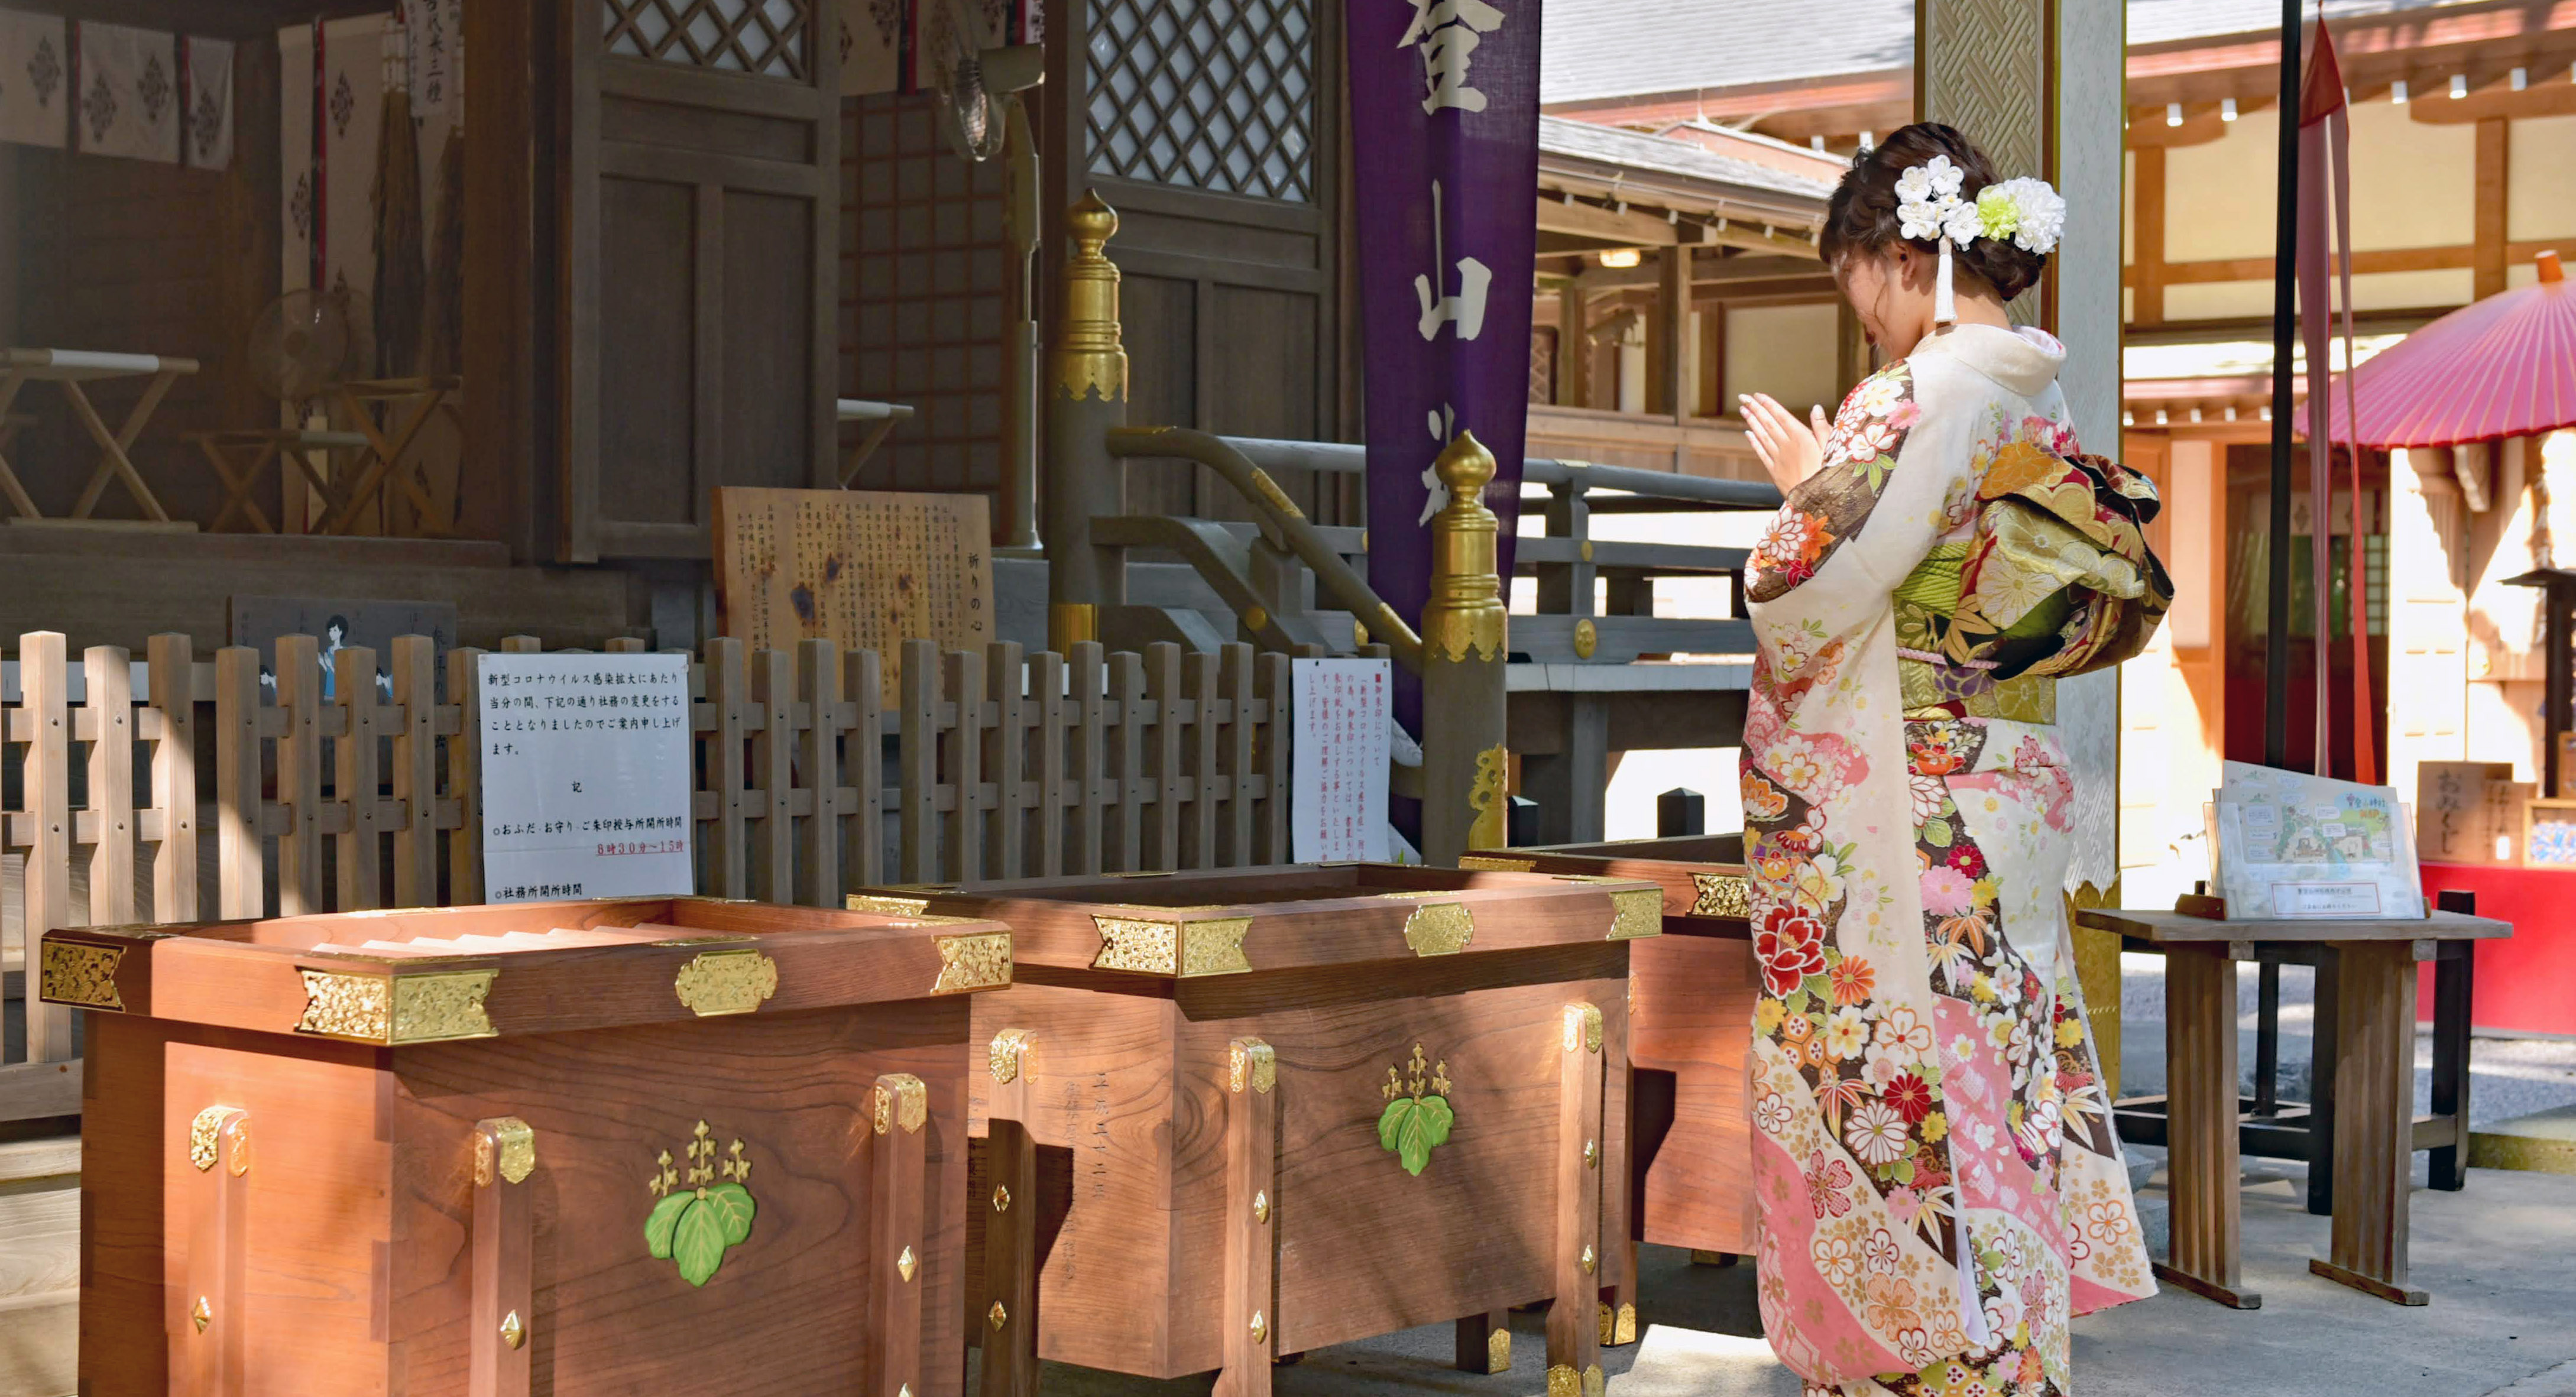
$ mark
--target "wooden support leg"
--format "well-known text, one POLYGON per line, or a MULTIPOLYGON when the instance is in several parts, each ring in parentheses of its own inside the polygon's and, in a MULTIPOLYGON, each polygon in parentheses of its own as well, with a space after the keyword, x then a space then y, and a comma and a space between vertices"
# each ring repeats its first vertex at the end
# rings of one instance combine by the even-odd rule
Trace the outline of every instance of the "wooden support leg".
POLYGON ((2173 1210, 2171 1260, 2153 1264, 2157 1277, 2235 1309, 2259 1308, 2260 1296, 2240 1289, 2240 1170, 2237 1081, 2236 966, 2224 946, 2208 950, 2175 948, 2166 957, 2168 1133, 2173 1210))
POLYGON ((923 1231, 927 1136, 926 1085, 915 1075, 898 1073, 881 1075, 874 1084, 868 1196, 870 1252, 866 1262, 869 1319, 863 1397, 906 1397, 922 1379, 922 1272, 927 1246, 923 1231))
MULTIPOLYGON (((34 519, 43 517, 6 459, 0 454, 0 492, 20 517, 34 519)), ((27 380, 25 369, 0 374, 0 419, 4 419, 27 380)), ((8 442, 0 441, 0 448, 5 448, 8 442)))
POLYGON ((248 1393, 246 1249, 248 1175, 253 1163, 250 1117, 244 1110, 216 1105, 201 1111, 193 1121, 187 1148, 193 1172, 187 1192, 193 1217, 182 1286, 169 1298, 172 1392, 190 1397, 241 1397, 248 1393))
POLYGON ((1637 1341, 1636 1286, 1637 1248, 1631 1211, 1632 1187, 1629 1143, 1633 1133, 1633 1093, 1625 1009, 1619 1005, 1608 1010, 1603 1050, 1604 1103, 1597 1169, 1601 1193, 1601 1269, 1599 1279, 1598 1342, 1602 1347, 1623 1346, 1637 1341))
POLYGON ((479 1121, 474 1130, 474 1193, 472 1224, 469 1397, 527 1397, 532 1390, 534 1309, 531 1270, 532 1234, 530 1190, 525 1186, 534 1165, 533 1131, 519 1118, 503 1117, 479 1121))
MULTIPOLYGON (((2430 1151, 2428 1182, 2431 1188, 2457 1192, 2465 1186, 2471 1101, 2470 1058, 2475 940, 2455 940, 2441 943, 2435 974, 2435 1004, 2432 1040, 2431 1109, 2436 1116, 2450 1116, 2455 1132, 2454 1143, 2430 1151)), ((2475 915, 2474 893, 2446 890, 2438 895, 2442 910, 2475 915)))
POLYGON ((2341 966, 2336 1132, 2334 1139, 2335 1203, 2331 1236, 2331 1261, 2311 1259, 2311 1272, 2406 1306, 2428 1303, 2427 1292, 2407 1286, 2417 946, 2431 943, 2397 942, 2338 943, 2341 966))
POLYGON ((1605 1379, 1598 1360, 1597 1304, 1603 1170, 1598 1166, 1602 1119, 1604 1022, 1600 1009, 1587 1002, 1565 1007, 1560 1058, 1559 1150, 1553 1299, 1547 1315, 1547 1397, 1601 1397, 1605 1379))
MULTIPOLYGON (((984 1220, 986 1289, 992 1300, 983 1316, 969 1316, 970 1325, 979 1326, 982 1348, 981 1397, 1035 1397, 1039 1386, 1037 1233, 1038 1189, 1035 1147, 1029 1128, 1037 1102, 1033 1076, 1037 1056, 1033 1034, 1017 1029, 997 1033, 988 1053, 993 1080, 988 1115, 988 1196, 969 1203, 990 1209, 984 1220)), ((903 1397, 889 1388, 874 1397, 903 1397)))
POLYGON ((2327 1216, 2334 1211, 2335 1180, 2333 1162, 2337 1114, 2336 1103, 2340 1056, 2340 958, 2332 944, 2321 947, 2315 968, 2313 1003, 2307 1210, 2313 1216, 2327 1216))
POLYGON ((1275 1332, 1276 1162, 1279 1107, 1273 1049, 1260 1039, 1243 1038, 1230 1044, 1227 1104, 1226 1306, 1221 1315, 1224 1363, 1214 1386, 1214 1397, 1267 1397, 1272 1390, 1272 1337, 1275 1332))
POLYGON ((1456 1343, 1454 1365, 1458 1371, 1490 1375, 1509 1371, 1511 1366, 1511 1338, 1508 1309, 1498 1309, 1460 1318, 1455 1323, 1456 1343))

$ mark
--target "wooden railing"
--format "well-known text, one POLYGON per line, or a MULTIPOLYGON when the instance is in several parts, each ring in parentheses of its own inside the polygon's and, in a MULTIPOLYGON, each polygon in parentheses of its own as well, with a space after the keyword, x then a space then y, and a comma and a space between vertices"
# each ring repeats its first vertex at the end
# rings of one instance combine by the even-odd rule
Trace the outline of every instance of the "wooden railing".
MULTIPOLYGON (((874 884, 1242 866, 1288 860, 1288 658, 1235 644, 1208 655, 1159 644, 1138 655, 1081 643, 1062 656, 1005 645, 943 654, 931 641, 906 642, 895 705, 881 703, 881 656, 814 640, 782 653, 719 638, 691 666, 696 887, 706 895, 836 906, 847 889, 874 884)), ((380 695, 373 651, 340 649, 329 700, 311 637, 279 641, 275 701, 264 700, 257 651, 230 647, 201 662, 186 636, 155 636, 143 666, 121 647, 91 647, 74 663, 58 633, 23 636, 4 713, 9 766, 20 795, 0 817, 21 875, 1 889, 0 944, 25 1030, 0 1046, 0 1121, 78 1111, 71 1011, 30 994, 29 951, 45 929, 482 902, 476 673, 484 651, 448 650, 441 673, 428 638, 397 638, 383 664, 392 695, 380 695)), ((535 638, 516 637, 503 650, 537 652, 535 638)))

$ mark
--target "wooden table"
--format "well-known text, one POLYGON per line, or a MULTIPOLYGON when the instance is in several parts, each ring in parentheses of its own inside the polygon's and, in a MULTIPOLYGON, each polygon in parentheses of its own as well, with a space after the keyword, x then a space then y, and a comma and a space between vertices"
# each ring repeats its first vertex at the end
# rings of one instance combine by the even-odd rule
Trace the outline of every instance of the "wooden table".
MULTIPOLYGON (((26 383, 47 382, 57 385, 81 423, 103 452, 69 518, 88 521, 111 478, 123 484, 150 523, 174 527, 194 527, 175 525, 135 467, 128 453, 177 378, 199 371, 195 360, 147 355, 40 349, 0 349, 0 419, 4 419, 26 383), (111 431, 87 396, 84 384, 140 377, 150 380, 121 428, 111 431)), ((0 456, 0 491, 22 519, 38 521, 45 519, 4 456, 0 456)))
MULTIPOLYGON (((2330 1259, 2311 1259, 2313 1273, 2404 1305, 2424 1305, 2428 1292, 2407 1285, 2409 1184, 2419 1125, 2412 1111, 2418 962, 2437 960, 2445 943, 2510 936, 2506 923, 2440 910, 2424 920, 2220 920, 2181 913, 2103 909, 2079 913, 2079 923, 2166 954, 2168 1135, 2173 1211, 2171 1260, 2154 1267, 2159 1278, 2236 1308, 2257 1308, 2261 1297, 2242 1286, 2236 962, 2323 946, 2334 953, 2336 973, 2332 1148, 2333 1212, 2330 1259)), ((2449 1127, 2456 1145, 2468 1114, 2462 1101, 2449 1127)))
POLYGON ((1268 1394, 1274 1358, 1444 1320, 1457 1321, 1460 1366, 1483 1373, 1510 1366, 1509 1307, 1549 1300, 1547 1392, 1600 1397, 1599 1313, 1635 1299, 1614 1238, 1627 1235, 1625 1055, 1629 947, 1660 932, 1661 894, 1649 884, 1386 866, 1339 865, 1241 869, 1120 878, 1029 880, 861 894, 852 904, 894 914, 959 914, 1007 922, 1015 933, 1016 987, 979 1004, 978 1025, 1027 1029, 1017 1070, 989 1099, 1026 1093, 1032 1162, 1014 1130, 995 1125, 987 1150, 994 1205, 976 1209, 990 1250, 1045 1242, 1038 1291, 980 1295, 986 1394, 1028 1392, 1038 1357, 1162 1379, 1216 1370, 1219 1397, 1268 1394), (1045 1197, 1036 1217, 999 1201, 1045 1197))
POLYGON ((842 398, 836 400, 837 421, 841 423, 865 422, 871 425, 862 429, 857 440, 844 457, 839 473, 839 483, 844 488, 853 488, 853 483, 861 469, 898 423, 912 418, 916 413, 912 406, 867 400, 842 398))
POLYGON ((967 1080, 988 1058, 969 1038, 972 994, 1008 983, 1010 935, 1000 927, 694 899, 645 899, 332 915, 170 929, 53 931, 42 943, 42 997, 86 1009, 80 1370, 83 1392, 201 1397, 645 1392, 953 1397, 962 1389, 967 1080))
MULTIPOLYGON (((1719 835, 1513 849, 1461 858, 1463 868, 1641 879, 1656 884, 1662 893, 1663 936, 1633 943, 1630 962, 1631 1194, 1637 1199, 1630 1240, 1687 1248, 1703 1263, 1726 1264, 1757 1251, 1749 1092, 1753 1011, 1761 988, 1749 923, 1749 894, 1738 835, 1719 835)), ((1623 1305, 1614 1325, 1622 1343, 1635 1336, 1634 1312, 1623 1305)))

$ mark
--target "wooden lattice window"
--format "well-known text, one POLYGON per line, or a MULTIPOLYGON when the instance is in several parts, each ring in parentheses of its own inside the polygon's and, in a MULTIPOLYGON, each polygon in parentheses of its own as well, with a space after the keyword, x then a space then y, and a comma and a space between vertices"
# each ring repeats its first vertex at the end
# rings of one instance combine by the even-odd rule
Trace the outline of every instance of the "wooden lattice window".
POLYGON ((1010 305, 1010 255, 1003 228, 1005 166, 1000 160, 971 165, 956 156, 940 132, 929 97, 880 94, 844 102, 845 245, 841 283, 843 396, 907 404, 917 414, 890 433, 854 482, 864 489, 997 492, 1003 485, 1003 360, 1010 305))
POLYGON ((1544 405, 1554 404, 1555 396, 1555 367, 1558 333, 1554 327, 1533 327, 1528 376, 1528 403, 1544 405))
POLYGON ((611 55, 662 61, 703 68, 801 80, 809 77, 808 50, 815 0, 602 0, 604 48, 611 55))
POLYGON ((1313 0, 1102 0, 1093 8, 1089 52, 1091 168, 1097 172, 1177 186, 1303 203, 1312 201, 1315 22, 1313 0))

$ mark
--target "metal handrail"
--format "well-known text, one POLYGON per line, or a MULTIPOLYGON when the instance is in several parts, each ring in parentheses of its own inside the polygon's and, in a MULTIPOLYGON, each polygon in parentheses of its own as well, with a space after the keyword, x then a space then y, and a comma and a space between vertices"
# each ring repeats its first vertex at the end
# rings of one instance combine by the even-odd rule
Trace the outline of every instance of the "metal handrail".
MULTIPOLYGON (((1775 510, 1783 501, 1777 489, 1768 482, 1718 479, 1626 467, 1544 458, 1525 458, 1520 481, 1525 485, 1585 484, 1588 488, 1614 490, 1638 496, 1750 510, 1775 510)), ((1253 466, 1270 470, 1302 470, 1334 474, 1364 474, 1366 466, 1366 447, 1355 444, 1222 436, 1214 438, 1235 450, 1253 466)))
POLYGON ((1316 574, 1317 580, 1409 671, 1420 673, 1423 667, 1422 639, 1331 546, 1273 478, 1228 439, 1192 429, 1153 427, 1118 427, 1106 432, 1106 444, 1112 456, 1185 459, 1210 468, 1256 510, 1292 553, 1316 574))

